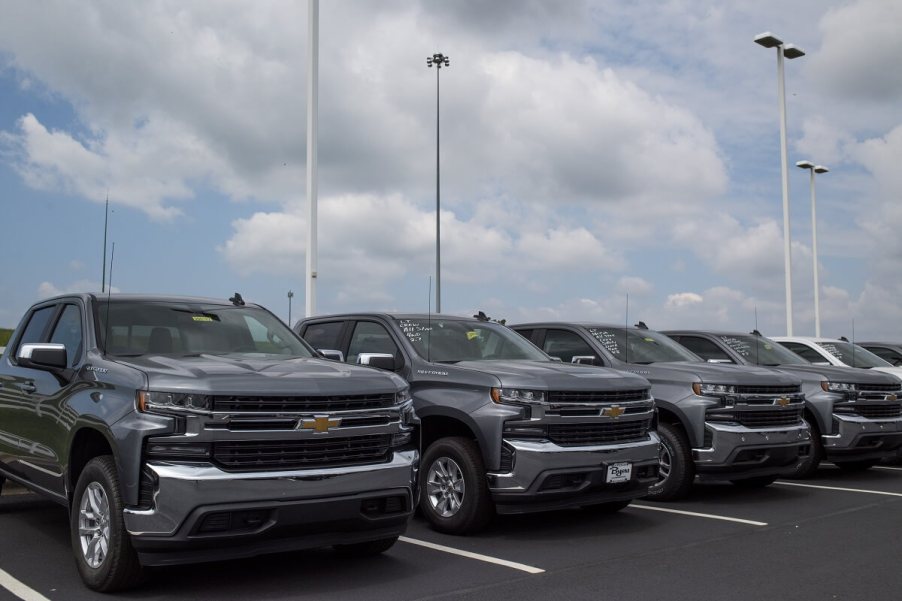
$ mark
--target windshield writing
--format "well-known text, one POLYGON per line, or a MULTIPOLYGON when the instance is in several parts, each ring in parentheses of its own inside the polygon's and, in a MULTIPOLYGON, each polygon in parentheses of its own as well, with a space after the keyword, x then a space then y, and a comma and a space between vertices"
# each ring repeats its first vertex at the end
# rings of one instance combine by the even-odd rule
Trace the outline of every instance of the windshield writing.
POLYGON ((473 360, 530 360, 549 361, 548 357, 541 351, 520 335, 501 325, 485 322, 476 322, 464 320, 422 319, 396 319, 399 327, 421 357, 436 362, 455 362, 473 360))

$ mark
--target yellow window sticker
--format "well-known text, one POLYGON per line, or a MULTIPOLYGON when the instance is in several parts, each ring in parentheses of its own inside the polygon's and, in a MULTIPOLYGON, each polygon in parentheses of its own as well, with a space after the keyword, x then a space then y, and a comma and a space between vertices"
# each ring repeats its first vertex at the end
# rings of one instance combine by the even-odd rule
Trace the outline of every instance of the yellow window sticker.
POLYGON ((192 315, 192 320, 196 322, 210 322, 214 321, 212 317, 204 315, 194 315, 193 317, 192 315))
POLYGON ((468 331, 467 334, 467 338, 468 340, 472 340, 478 337, 479 336, 478 332, 474 331, 468 331))

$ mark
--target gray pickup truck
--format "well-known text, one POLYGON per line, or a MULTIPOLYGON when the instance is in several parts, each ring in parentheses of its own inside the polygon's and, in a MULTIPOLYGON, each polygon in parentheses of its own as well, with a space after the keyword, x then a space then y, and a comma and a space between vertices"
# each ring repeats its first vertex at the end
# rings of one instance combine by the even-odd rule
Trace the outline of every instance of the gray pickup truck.
POLYGON ((801 416, 805 401, 797 377, 763 368, 708 364, 660 333, 641 327, 629 327, 592 323, 549 322, 517 325, 511 327, 548 353, 566 362, 582 363, 630 371, 642 375, 650 381, 659 413, 658 432, 662 442, 660 481, 651 489, 649 497, 656 500, 672 500, 685 497, 696 477, 702 480, 727 480, 745 487, 769 485, 779 476, 792 473, 801 459, 809 453, 810 433, 801 416))
POLYGON ((321 358, 270 312, 235 297, 230 302, 198 298, 79 294, 39 302, 25 314, 0 363, 0 481, 13 480, 69 508, 72 545, 78 569, 87 586, 107 593, 139 583, 143 566, 232 558, 285 550, 333 545, 346 554, 374 554, 388 549, 405 530, 413 509, 418 457, 415 416, 407 384, 400 377, 370 368, 341 365, 321 358))
POLYGON ((441 315, 361 313, 311 318, 297 323, 296 330, 314 347, 339 360, 377 366, 402 374, 410 384, 416 412, 421 420, 423 458, 420 473, 421 508, 424 516, 440 531, 457 534, 472 533, 488 523, 494 513, 518 513, 575 506, 595 507, 603 511, 615 511, 627 506, 632 498, 645 496, 657 480, 659 440, 654 431, 655 408, 647 380, 629 373, 558 363, 505 326, 482 320, 441 315))
POLYGON ((895 457, 902 446, 902 384, 895 376, 873 370, 813 364, 757 332, 747 334, 735 332, 680 330, 664 332, 670 337, 708 361, 728 364, 768 366, 801 378, 806 399, 805 418, 812 430, 812 452, 807 460, 799 464, 795 477, 807 477, 814 473, 823 458, 846 470, 864 470, 885 458, 895 457))

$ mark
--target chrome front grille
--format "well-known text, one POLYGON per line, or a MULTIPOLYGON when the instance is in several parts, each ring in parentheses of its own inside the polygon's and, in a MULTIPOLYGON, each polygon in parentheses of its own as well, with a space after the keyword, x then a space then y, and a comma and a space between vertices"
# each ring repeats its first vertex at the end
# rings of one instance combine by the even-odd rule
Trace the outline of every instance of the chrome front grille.
POLYGON ((365 410, 394 407, 397 396, 393 393, 378 394, 327 396, 312 395, 300 396, 213 396, 213 411, 217 413, 263 413, 267 414, 325 412, 365 410))
POLYGON ((648 400, 650 396, 648 389, 634 389, 630 390, 610 391, 593 390, 589 391, 550 391, 548 394, 548 402, 553 405, 560 404, 585 404, 626 402, 648 400))
POLYGON ((320 439, 283 440, 222 441, 213 443, 212 461, 226 471, 287 470, 336 467, 374 463, 389 458, 391 435, 367 435, 352 437, 337 437, 325 436, 320 439))
POLYGON ((647 439, 651 420, 614 421, 607 422, 571 424, 557 424, 548 426, 548 438, 553 442, 561 446, 585 446, 594 445, 617 444, 647 439))

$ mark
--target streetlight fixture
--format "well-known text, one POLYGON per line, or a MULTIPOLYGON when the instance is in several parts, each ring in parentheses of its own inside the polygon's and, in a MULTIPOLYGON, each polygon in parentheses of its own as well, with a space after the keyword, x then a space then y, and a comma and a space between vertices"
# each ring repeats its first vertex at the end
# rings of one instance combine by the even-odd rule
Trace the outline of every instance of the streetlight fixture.
POLYGON ((815 335, 817 337, 821 337, 819 310, 819 293, 817 235, 816 208, 815 181, 815 174, 825 173, 829 171, 827 167, 820 165, 816 165, 810 161, 804 160, 796 163, 796 166, 810 171, 810 187, 812 231, 813 272, 814 286, 815 335))
POLYGON ((436 312, 441 314, 441 280, 440 225, 440 147, 439 109, 440 105, 439 84, 439 76, 441 68, 450 66, 449 57, 437 52, 436 54, 426 59, 427 67, 436 66, 436 312))
POLYGON ((784 244, 784 258, 786 309, 787 337, 793 334, 792 314, 792 289, 789 194, 787 159, 786 111, 784 73, 784 57, 790 59, 798 58, 805 55, 804 51, 791 44, 787 44, 769 32, 765 32, 756 36, 753 41, 766 48, 777 48, 778 95, 780 118, 781 163, 782 185, 784 244))
POLYGON ((292 301, 294 294, 292 290, 287 291, 288 305, 288 326, 291 327, 292 301))

